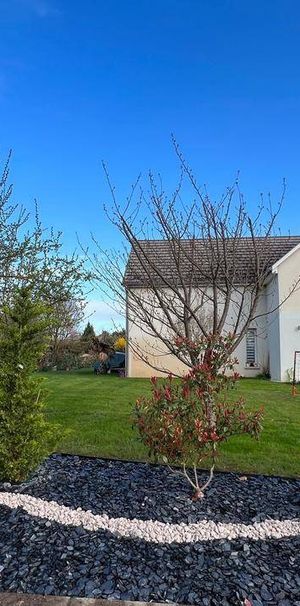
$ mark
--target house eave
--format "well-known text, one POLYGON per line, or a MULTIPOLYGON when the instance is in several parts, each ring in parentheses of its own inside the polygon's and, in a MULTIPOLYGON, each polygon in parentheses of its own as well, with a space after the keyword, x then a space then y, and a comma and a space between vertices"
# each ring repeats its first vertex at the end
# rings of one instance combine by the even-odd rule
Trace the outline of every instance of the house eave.
POLYGON ((273 274, 277 274, 278 273, 278 269, 281 264, 291 256, 298 250, 300 249, 300 243, 299 243, 287 253, 272 266, 272 270, 271 270, 273 274))

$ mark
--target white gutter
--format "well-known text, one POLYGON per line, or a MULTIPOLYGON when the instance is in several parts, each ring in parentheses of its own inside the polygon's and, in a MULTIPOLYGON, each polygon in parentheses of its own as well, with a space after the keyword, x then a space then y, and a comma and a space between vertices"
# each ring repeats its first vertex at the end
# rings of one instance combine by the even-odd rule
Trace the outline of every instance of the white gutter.
POLYGON ((278 272, 278 268, 281 264, 282 263, 298 250, 300 249, 300 243, 299 243, 287 253, 272 266, 272 273, 277 274, 278 272))

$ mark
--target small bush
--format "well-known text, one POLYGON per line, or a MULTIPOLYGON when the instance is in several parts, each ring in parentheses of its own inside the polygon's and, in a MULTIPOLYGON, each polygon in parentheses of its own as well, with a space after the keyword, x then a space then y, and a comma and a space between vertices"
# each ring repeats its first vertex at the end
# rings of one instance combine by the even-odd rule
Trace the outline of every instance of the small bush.
MULTIPOLYGON (((211 335, 194 344, 188 343, 189 350, 193 347, 197 361, 191 371, 178 381, 171 376, 160 382, 154 377, 151 379, 152 393, 150 397, 142 397, 137 401, 135 411, 135 421, 143 441, 153 456, 171 465, 182 465, 182 473, 194 489, 194 498, 202 497, 205 490, 212 478, 219 445, 234 435, 247 434, 257 437, 261 428, 262 410, 247 413, 244 400, 240 399, 233 403, 228 402, 227 394, 229 389, 233 388, 239 376, 234 371, 235 360, 231 359, 230 352, 232 343, 231 338, 211 335), (211 470, 209 479, 203 487, 199 486, 197 468, 205 460, 211 461, 211 470), (192 478, 187 471, 187 467, 193 467, 192 478)), ((187 345, 184 338, 176 341, 177 348, 184 349, 187 345)))
POLYGON ((0 317, 0 479, 13 482, 19 482, 26 478, 28 474, 52 448, 58 436, 57 429, 48 424, 44 418, 43 411, 45 392, 43 385, 44 380, 35 375, 38 364, 47 346, 48 340, 47 336, 51 317, 50 311, 42 303, 33 301, 30 289, 23 288, 17 292, 11 305, 3 308, 0 317))

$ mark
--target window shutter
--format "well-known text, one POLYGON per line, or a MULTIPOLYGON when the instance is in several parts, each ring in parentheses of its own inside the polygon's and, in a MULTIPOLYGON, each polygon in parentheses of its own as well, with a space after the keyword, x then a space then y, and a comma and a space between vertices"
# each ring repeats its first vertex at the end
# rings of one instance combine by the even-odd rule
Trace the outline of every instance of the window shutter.
POLYGON ((249 365, 254 365, 256 362, 256 329, 252 328, 248 329, 246 337, 246 363, 249 365))

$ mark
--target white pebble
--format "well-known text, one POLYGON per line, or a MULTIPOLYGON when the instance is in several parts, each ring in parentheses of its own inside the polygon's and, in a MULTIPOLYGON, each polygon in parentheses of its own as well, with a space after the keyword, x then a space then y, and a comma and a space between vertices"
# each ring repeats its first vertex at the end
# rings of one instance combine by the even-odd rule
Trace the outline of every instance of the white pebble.
POLYGON ((85 511, 80 508, 74 509, 61 505, 53 501, 48 501, 24 494, 0 492, 0 504, 4 505, 13 509, 20 507, 30 515, 51 521, 55 521, 63 525, 81 526, 87 530, 94 531, 101 529, 107 530, 119 537, 140 538, 150 542, 165 544, 176 543, 191 543, 199 541, 209 541, 213 539, 224 539, 231 540, 239 538, 249 538, 253 540, 264 540, 278 538, 298 536, 300 532, 300 519, 286 520, 275 520, 269 519, 262 522, 256 522, 252 524, 232 523, 217 523, 207 520, 192 524, 172 524, 149 520, 128 519, 123 517, 117 518, 109 518, 107 514, 99 515, 93 514, 90 510, 85 511))

